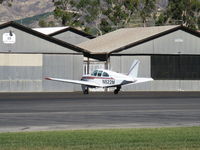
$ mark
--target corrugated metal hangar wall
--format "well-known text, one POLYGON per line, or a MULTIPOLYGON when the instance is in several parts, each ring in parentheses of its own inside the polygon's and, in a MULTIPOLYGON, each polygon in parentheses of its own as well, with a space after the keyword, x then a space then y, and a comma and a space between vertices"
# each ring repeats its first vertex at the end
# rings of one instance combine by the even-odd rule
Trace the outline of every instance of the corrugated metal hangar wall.
POLYGON ((129 91, 176 91, 180 90, 187 91, 200 91, 200 69, 198 69, 200 65, 200 41, 199 34, 193 35, 195 34, 182 30, 178 30, 161 36, 143 43, 118 52, 112 53, 110 57, 110 68, 119 72, 127 73, 134 59, 140 60, 139 73, 139 77, 150 77, 155 78, 153 82, 142 83, 140 84, 128 86, 124 86, 122 90, 129 91))
POLYGON ((11 22, 0 26, 0 92, 40 92, 55 91, 64 92, 81 91, 80 86, 44 80, 44 77, 53 77, 74 79, 78 79, 81 77, 83 68, 83 53, 77 50, 72 46, 57 40, 31 30, 15 23, 11 22))

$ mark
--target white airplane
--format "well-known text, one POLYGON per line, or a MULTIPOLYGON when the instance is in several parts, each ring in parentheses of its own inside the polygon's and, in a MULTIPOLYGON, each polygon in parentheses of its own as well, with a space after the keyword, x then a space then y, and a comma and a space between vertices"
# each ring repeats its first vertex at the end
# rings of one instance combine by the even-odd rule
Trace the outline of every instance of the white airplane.
POLYGON ((108 70, 101 69, 93 70, 95 71, 91 74, 82 76, 81 80, 74 80, 64 79, 54 78, 48 77, 44 79, 49 80, 50 80, 69 83, 78 84, 82 86, 82 89, 84 94, 88 94, 89 92, 89 88, 105 88, 116 87, 115 91, 114 89, 114 94, 118 94, 118 93, 120 90, 122 85, 138 84, 139 83, 151 81, 154 79, 150 78, 138 78, 138 73, 139 63, 141 63, 137 60, 135 60, 132 65, 127 75, 108 70))

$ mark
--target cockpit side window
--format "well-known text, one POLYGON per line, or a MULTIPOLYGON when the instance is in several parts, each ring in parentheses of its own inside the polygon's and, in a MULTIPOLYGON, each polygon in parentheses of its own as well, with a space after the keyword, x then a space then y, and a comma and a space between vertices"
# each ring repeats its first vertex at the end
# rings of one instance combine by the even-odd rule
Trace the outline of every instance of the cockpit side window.
POLYGON ((103 77, 109 77, 109 74, 105 72, 103 72, 103 77))
POLYGON ((98 76, 97 75, 98 70, 96 70, 90 75, 94 76, 98 76))
POLYGON ((98 76, 101 77, 103 71, 98 71, 98 76))

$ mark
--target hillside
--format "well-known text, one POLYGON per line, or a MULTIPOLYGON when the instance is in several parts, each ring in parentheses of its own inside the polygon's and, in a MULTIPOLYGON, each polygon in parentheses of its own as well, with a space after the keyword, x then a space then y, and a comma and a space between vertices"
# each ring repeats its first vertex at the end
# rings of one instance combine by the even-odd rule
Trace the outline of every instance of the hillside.
POLYGON ((20 19, 34 16, 42 14, 49 12, 51 12, 54 10, 54 6, 51 0, 17 0, 13 0, 12 7, 7 6, 4 2, 1 6, 0 4, 0 22, 5 22, 13 20, 20 20, 20 19))
MULTIPOLYGON (((38 24, 39 20, 43 19, 50 22, 50 21, 54 21, 55 23, 55 24, 59 25, 59 23, 55 21, 54 17, 53 17, 52 13, 54 9, 54 5, 52 1, 53 0, 13 0, 12 5, 12 7, 10 7, 4 3, 1 5, 0 6, 0 23, 16 20, 18 22, 30 27, 38 27, 38 24)), ((168 0, 157 0, 157 6, 160 8, 164 8, 167 6, 168 2, 168 0)))

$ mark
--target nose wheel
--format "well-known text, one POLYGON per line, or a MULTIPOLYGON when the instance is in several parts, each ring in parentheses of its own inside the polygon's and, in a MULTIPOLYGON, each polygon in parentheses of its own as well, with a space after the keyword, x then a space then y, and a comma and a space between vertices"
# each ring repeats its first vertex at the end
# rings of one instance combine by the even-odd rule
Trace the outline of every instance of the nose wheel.
POLYGON ((118 94, 119 90, 120 92, 121 86, 116 86, 118 87, 114 90, 114 94, 118 94))

